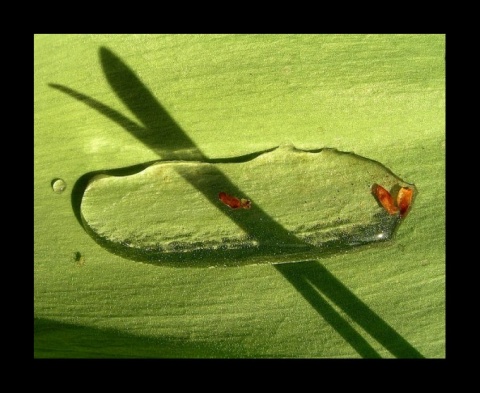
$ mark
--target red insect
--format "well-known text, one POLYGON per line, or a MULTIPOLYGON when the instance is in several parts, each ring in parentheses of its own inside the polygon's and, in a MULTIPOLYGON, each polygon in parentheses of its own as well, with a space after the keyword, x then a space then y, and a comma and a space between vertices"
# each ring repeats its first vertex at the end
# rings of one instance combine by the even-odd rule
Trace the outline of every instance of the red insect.
POLYGON ((407 215, 412 202, 413 194, 413 189, 406 187, 400 187, 396 193, 396 199, 384 188, 376 183, 372 187, 372 192, 376 199, 389 214, 392 215, 399 213, 401 218, 403 218, 407 215))
POLYGON ((226 205, 233 209, 243 208, 244 209, 250 209, 251 207, 251 201, 247 199, 242 198, 240 199, 230 195, 224 192, 220 192, 218 196, 221 201, 226 205))

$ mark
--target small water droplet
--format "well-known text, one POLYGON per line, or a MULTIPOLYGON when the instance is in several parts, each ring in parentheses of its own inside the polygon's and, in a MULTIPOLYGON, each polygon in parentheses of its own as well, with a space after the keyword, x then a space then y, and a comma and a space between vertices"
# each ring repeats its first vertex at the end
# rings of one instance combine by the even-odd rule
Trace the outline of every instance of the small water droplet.
POLYGON ((63 179, 57 178, 56 178, 51 181, 51 186, 54 192, 59 194, 63 192, 66 188, 66 183, 63 179))

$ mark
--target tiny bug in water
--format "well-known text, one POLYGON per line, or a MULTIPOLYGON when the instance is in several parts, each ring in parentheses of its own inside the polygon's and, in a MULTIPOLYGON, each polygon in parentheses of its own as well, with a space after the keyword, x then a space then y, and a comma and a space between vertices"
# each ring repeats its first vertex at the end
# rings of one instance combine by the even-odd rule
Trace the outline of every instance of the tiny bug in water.
POLYGON ((240 199, 236 197, 229 195, 228 194, 224 192, 220 192, 218 196, 221 201, 226 205, 233 209, 243 208, 244 209, 250 209, 251 207, 251 201, 247 199, 242 198, 240 199))
POLYGON ((401 218, 404 218, 407 214, 411 205, 413 194, 413 189, 406 187, 400 187, 396 195, 396 200, 385 188, 375 183, 372 187, 372 192, 376 199, 389 214, 392 215, 399 213, 401 218))

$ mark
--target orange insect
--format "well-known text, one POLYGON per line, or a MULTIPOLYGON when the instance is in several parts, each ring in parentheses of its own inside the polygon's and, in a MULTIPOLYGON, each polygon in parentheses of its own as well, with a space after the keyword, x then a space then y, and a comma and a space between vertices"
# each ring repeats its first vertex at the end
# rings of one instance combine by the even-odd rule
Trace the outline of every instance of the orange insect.
POLYGON ((413 196, 413 189, 406 187, 400 187, 396 195, 396 200, 385 188, 375 183, 372 187, 372 192, 376 199, 389 214, 392 215, 399 213, 401 218, 404 218, 407 214, 411 205, 412 200, 413 196))
POLYGON ((244 209, 250 209, 251 207, 251 201, 247 199, 242 198, 240 199, 230 195, 224 192, 220 192, 218 196, 221 201, 226 205, 233 209, 243 208, 244 209))

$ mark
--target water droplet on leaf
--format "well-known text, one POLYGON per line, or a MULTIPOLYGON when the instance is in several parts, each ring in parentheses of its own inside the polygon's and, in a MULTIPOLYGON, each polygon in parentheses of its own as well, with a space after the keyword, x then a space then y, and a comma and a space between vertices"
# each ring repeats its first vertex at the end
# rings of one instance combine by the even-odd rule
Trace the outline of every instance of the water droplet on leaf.
POLYGON ((344 251, 357 246, 391 239, 403 219, 400 215, 387 211, 372 194, 372 185, 381 184, 384 189, 404 188, 416 192, 416 187, 401 180, 379 163, 354 154, 330 149, 304 151, 289 147, 281 147, 247 160, 216 162, 159 161, 134 174, 115 176, 107 172, 93 176, 84 191, 80 207, 82 219, 87 232, 101 245, 111 251, 129 259, 176 266, 230 266, 255 263, 274 263, 300 261, 344 251), (236 199, 248 202, 249 208, 234 208, 236 199))
POLYGON ((62 179, 58 178, 51 180, 51 186, 54 192, 59 194, 63 192, 66 188, 66 182, 62 179))

